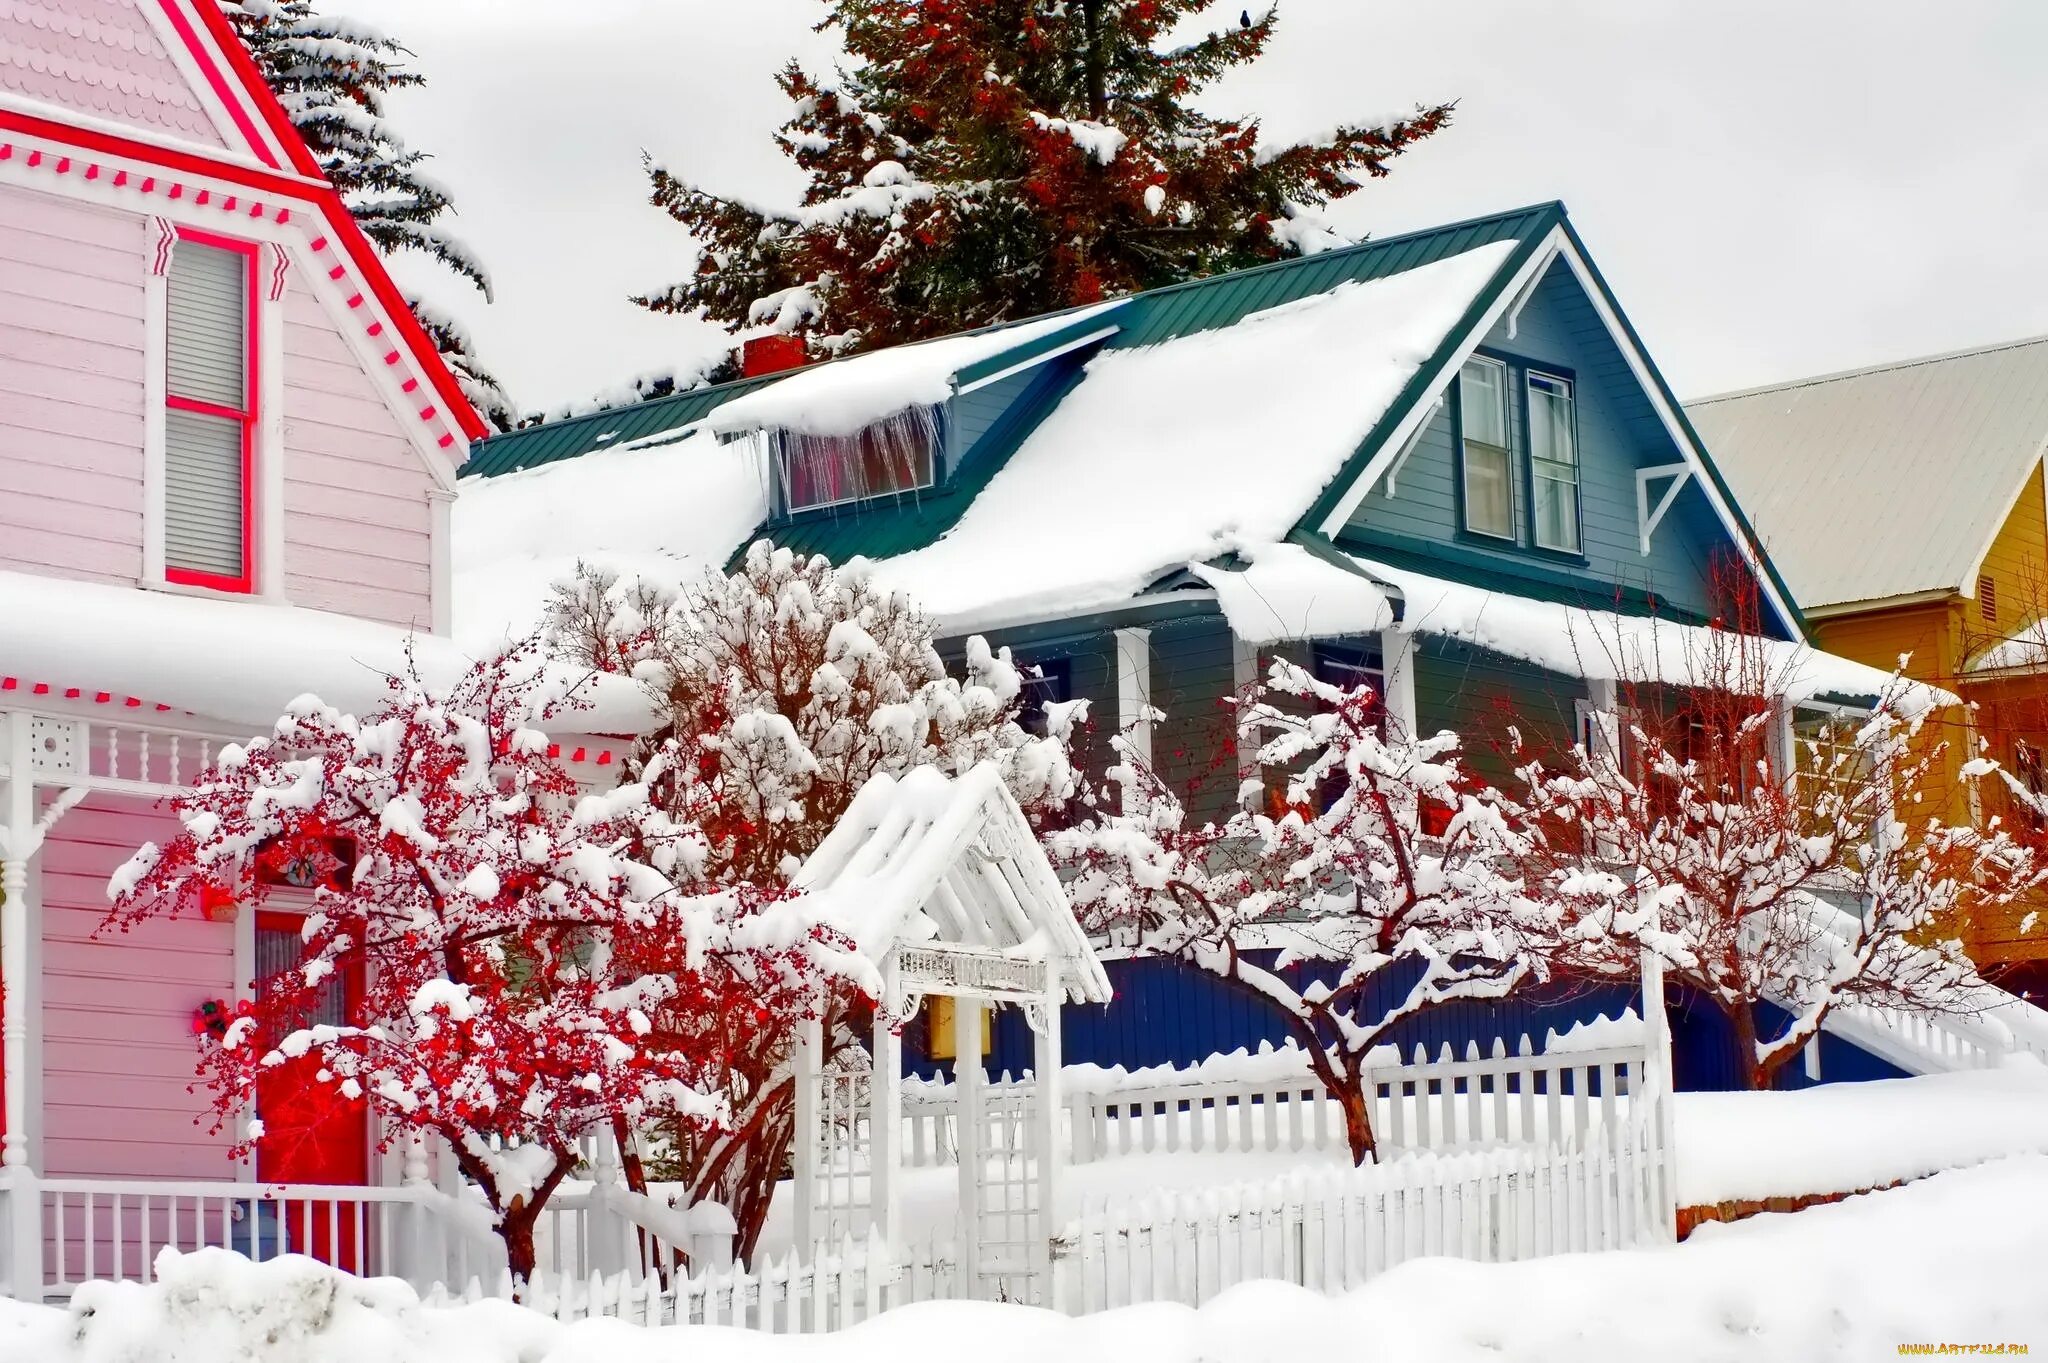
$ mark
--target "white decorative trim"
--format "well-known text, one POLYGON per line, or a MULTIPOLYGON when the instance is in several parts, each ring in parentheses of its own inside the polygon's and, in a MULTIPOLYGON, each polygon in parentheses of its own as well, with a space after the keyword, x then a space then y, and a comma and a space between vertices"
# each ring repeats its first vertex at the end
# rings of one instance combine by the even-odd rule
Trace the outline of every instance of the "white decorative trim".
POLYGON ((1424 420, 1417 424, 1387 471, 1384 492, 1387 497, 1392 498, 1398 494, 1397 480, 1399 473, 1424 438, 1435 415, 1446 407, 1447 392, 1439 392, 1431 399, 1424 420))
MULTIPOLYGON (((233 954, 230 1006, 244 998, 254 998, 255 948, 254 938, 256 914, 252 911, 239 911, 232 922, 233 954)), ((254 1155, 236 1161, 236 1180, 240 1182, 254 1182, 256 1174, 254 1155)), ((238 1114, 240 1129, 233 1133, 237 1141, 255 1114, 253 1099, 244 1103, 238 1114)))
POLYGON ((969 393, 1030 369, 1060 356, 1106 339, 1122 331, 1120 326, 1110 325, 959 387, 955 391, 955 395, 969 393))
POLYGON ((1635 475, 1640 554, 1649 555, 1654 532, 1672 506, 1693 472, 1691 463, 1681 462, 1637 469, 1635 475), (1671 478, 1672 483, 1652 510, 1649 501, 1649 483, 1660 478, 1671 478))
MULTIPOLYGON (((146 3, 138 6, 227 149, 227 153, 270 171, 271 167, 257 154, 214 85, 202 71, 182 36, 164 20, 158 6, 146 3)), ((242 112, 257 131, 263 147, 284 173, 296 173, 292 162, 257 109, 246 108, 242 112)), ((210 33, 202 19, 182 4, 186 24, 190 25, 196 38, 208 47, 208 55, 224 74, 232 71, 224 53, 207 40, 210 33)), ((191 142, 180 142, 181 147, 199 147, 209 154, 221 154, 222 148, 191 142)), ((177 5, 181 0, 164 0, 177 5)))
POLYGON ((256 524, 253 537, 256 558, 255 586, 263 597, 281 602, 287 599, 286 577, 285 476, 286 355, 284 343, 284 308, 275 295, 259 298, 254 309, 257 329, 259 383, 256 433, 256 524))
POLYGON ((149 220, 157 234, 151 265, 151 275, 157 277, 167 276, 177 237, 177 228, 168 218, 152 215, 149 220))
POLYGON ((1957 592, 1966 599, 1975 599, 1981 575, 1988 557, 2011 518, 2016 504, 2042 467, 2043 458, 2048 456, 2048 441, 2044 441, 2036 450, 2034 459, 2029 463, 2018 485, 2003 504, 2004 511, 1961 582, 1956 587, 1957 592))
POLYGON ((267 300, 275 304, 283 299, 290 262, 289 254, 281 244, 274 241, 268 244, 271 264, 270 279, 267 294, 267 300))
POLYGON ((168 274, 158 271, 144 279, 142 519, 142 584, 154 587, 165 584, 165 521, 166 385, 168 314, 168 274))
POLYGON ((1554 240, 1539 255, 1537 268, 1516 295, 1503 320, 1507 339, 1517 340, 1520 316, 1547 275, 1548 267, 1556 258, 1558 248, 1554 240))

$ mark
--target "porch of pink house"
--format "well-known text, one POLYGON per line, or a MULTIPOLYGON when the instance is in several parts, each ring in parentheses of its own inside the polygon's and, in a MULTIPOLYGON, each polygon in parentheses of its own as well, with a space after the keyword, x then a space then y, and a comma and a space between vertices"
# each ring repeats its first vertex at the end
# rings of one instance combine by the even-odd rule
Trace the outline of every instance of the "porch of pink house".
POLYGON ((159 1250, 222 1246, 260 1257, 304 1252, 358 1272, 403 1276, 425 1285, 493 1274, 492 1243, 455 1190, 436 1187, 424 1148, 376 1154, 376 1133, 363 1113, 334 1113, 317 1148, 284 1149, 237 1161, 230 1152, 250 1112, 216 1131, 211 1096, 196 1077, 201 1006, 246 998, 259 974, 260 931, 290 927, 226 905, 204 918, 153 921, 129 931, 103 931, 110 875, 141 844, 177 831, 163 801, 236 736, 143 706, 56 697, 34 706, 0 709, 0 858, 0 975, 3 979, 4 1139, 0 1146, 0 1281, 18 1299, 62 1299, 82 1280, 149 1279, 159 1250))

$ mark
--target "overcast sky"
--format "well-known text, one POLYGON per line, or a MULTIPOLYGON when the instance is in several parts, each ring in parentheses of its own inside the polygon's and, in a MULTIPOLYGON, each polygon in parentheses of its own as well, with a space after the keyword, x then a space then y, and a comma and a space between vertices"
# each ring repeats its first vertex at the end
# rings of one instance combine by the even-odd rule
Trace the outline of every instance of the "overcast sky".
MULTIPOLYGON (((2048 331, 2048 0, 1281 0, 1281 32, 1260 67, 1218 86, 1206 102, 1216 112, 1256 112, 1276 138, 1440 98, 1460 101, 1454 124, 1398 161, 1393 176, 1358 192, 1336 215, 1345 231, 1382 235, 1559 197, 1673 386, 1687 396, 2048 331)), ((370 20, 409 44, 430 86, 397 97, 393 116, 461 205, 458 231, 484 255, 498 286, 490 307, 429 267, 405 266, 401 276, 458 312, 524 409, 576 401, 643 370, 685 364, 721 345, 713 328, 638 310, 627 296, 682 276, 692 257, 683 230, 647 204, 641 148, 712 189, 792 201, 800 182, 769 141, 785 110, 770 76, 788 56, 829 64, 830 44, 810 31, 820 0, 325 0, 321 8, 370 20)))

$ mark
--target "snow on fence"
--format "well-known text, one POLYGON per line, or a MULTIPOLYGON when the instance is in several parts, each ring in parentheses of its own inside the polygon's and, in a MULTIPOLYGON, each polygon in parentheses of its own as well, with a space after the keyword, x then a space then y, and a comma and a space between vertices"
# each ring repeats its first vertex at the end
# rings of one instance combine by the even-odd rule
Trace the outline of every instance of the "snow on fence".
POLYGON ((1200 1305, 1232 1285, 1254 1279, 1278 1279, 1323 1292, 1343 1292, 1410 1258, 1439 1254, 1491 1263, 1668 1241, 1675 1231, 1664 1200, 1669 1166, 1655 1122, 1609 1125, 1582 1142, 1410 1158, 1359 1168, 1302 1172, 1257 1185, 1128 1199, 1072 1221, 1055 1242, 1055 1301, 1068 1312, 1083 1313, 1154 1300, 1200 1305))
MULTIPOLYGON (((1578 1139, 1626 1114, 1630 1097, 1643 1091, 1645 1056, 1639 1023, 1632 1014, 1560 1036, 1552 1031, 1539 1052, 1524 1033, 1512 1054, 1500 1038, 1486 1054, 1470 1042, 1461 1060, 1446 1043, 1434 1061, 1417 1045, 1408 1064, 1395 1057, 1370 1071, 1374 1127, 1381 1149, 1394 1152, 1578 1139)), ((1074 1162, 1153 1151, 1241 1152, 1319 1149, 1344 1142, 1343 1111, 1309 1072, 1300 1051, 1283 1050, 1226 1057, 1181 1071, 1165 1067, 1133 1073, 1071 1066, 1062 1077, 1066 1155, 1074 1162)), ((906 1162, 916 1165, 951 1163, 957 1150, 957 1104, 950 1083, 905 1086, 906 1162)), ((1030 1090, 1006 1076, 992 1087, 992 1101, 1011 1090, 1028 1103, 1030 1090)))
MULTIPOLYGON (((901 1254, 876 1235, 857 1241, 849 1237, 833 1252, 821 1243, 801 1259, 794 1250, 753 1270, 740 1267, 689 1274, 641 1276, 626 1272, 582 1278, 537 1272, 524 1297, 526 1304, 564 1321, 606 1316, 639 1325, 704 1324, 750 1328, 772 1333, 817 1333, 845 1328, 901 1304, 957 1298, 956 1266, 947 1247, 935 1244, 901 1254)), ((490 1290, 473 1278, 459 1294, 440 1288, 427 1295, 429 1304, 512 1297, 512 1281, 501 1273, 490 1290)))
MULTIPOLYGON (((1259 1183, 1126 1199, 1102 1205, 1069 1222, 1053 1241, 1053 1302, 1073 1315, 1156 1300, 1199 1305, 1241 1281, 1274 1279, 1329 1293, 1345 1291, 1408 1259, 1438 1254, 1488 1262, 1669 1242, 1675 1229, 1665 1199, 1669 1172, 1657 1123, 1618 1121, 1580 1142, 1413 1156, 1361 1168, 1318 1168, 1259 1183)), ((646 1325, 693 1323, 737 1326, 781 1334, 840 1330, 895 1306, 962 1295, 951 1246, 937 1242, 900 1252, 873 1236, 743 1269, 644 1278, 628 1272, 579 1279, 540 1272, 524 1297, 529 1305, 567 1321, 600 1315, 646 1325)), ((489 1292, 475 1279, 454 1300, 511 1295, 511 1280, 501 1276, 489 1292)))

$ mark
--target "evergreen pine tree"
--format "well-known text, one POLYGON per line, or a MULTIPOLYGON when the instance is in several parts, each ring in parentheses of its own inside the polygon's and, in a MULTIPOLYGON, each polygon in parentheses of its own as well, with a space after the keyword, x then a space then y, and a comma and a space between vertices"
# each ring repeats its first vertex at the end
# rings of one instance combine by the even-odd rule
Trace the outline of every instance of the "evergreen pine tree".
MULTIPOLYGON (((317 13, 311 0, 218 0, 221 7, 328 179, 341 191, 358 225, 381 252, 420 251, 442 263, 490 297, 489 274, 469 247, 437 223, 455 210, 447 191, 422 170, 428 154, 408 147, 385 116, 384 97, 393 90, 424 85, 425 77, 401 64, 412 55, 400 42, 358 22, 317 13)), ((501 429, 511 429, 516 415, 506 393, 475 356, 472 341, 459 325, 413 298, 412 309, 478 411, 501 429)))
POLYGON ((690 230, 702 249, 692 278, 635 300, 656 311, 700 313, 731 328, 765 327, 806 336, 821 353, 870 348, 1013 319, 1343 243, 1317 211, 1387 171, 1392 158, 1449 121, 1451 105, 1421 106, 1408 116, 1335 128, 1307 143, 1261 147, 1258 121, 1210 118, 1191 102, 1224 73, 1258 59, 1276 30, 1273 9, 1179 47, 1162 46, 1173 29, 1208 7, 1209 0, 823 0, 851 61, 830 84, 789 63, 777 80, 796 108, 777 141, 811 180, 799 209, 777 212, 701 189, 649 160, 654 202, 690 230))

